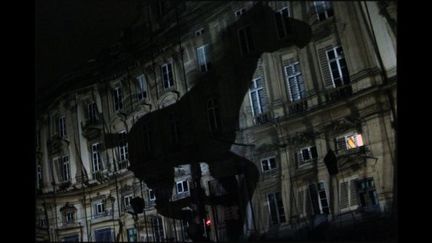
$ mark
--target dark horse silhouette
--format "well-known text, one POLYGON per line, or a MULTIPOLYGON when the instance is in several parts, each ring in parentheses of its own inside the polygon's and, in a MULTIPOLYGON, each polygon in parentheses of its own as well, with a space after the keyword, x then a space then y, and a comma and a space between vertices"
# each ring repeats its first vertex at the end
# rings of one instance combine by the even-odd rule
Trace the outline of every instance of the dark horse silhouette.
POLYGON ((235 140, 238 128, 240 107, 249 88, 259 58, 265 52, 273 52, 282 48, 294 45, 302 48, 310 41, 311 31, 309 25, 301 21, 289 17, 283 20, 288 33, 285 38, 278 37, 275 19, 275 13, 268 5, 261 3, 257 3, 232 24, 223 31, 220 42, 213 50, 211 69, 201 77, 193 87, 175 103, 169 106, 144 115, 133 125, 128 134, 128 139, 130 168, 139 179, 144 180, 148 187, 154 190, 156 197, 156 207, 159 213, 168 217, 180 219, 189 218, 190 224, 198 223, 185 214, 182 208, 200 200, 204 203, 211 203, 203 194, 198 186, 200 174, 199 163, 204 162, 209 163, 209 171, 214 178, 219 179, 242 174, 246 177, 246 188, 248 192, 245 202, 251 198, 255 189, 259 173, 254 163, 232 152, 231 147, 235 140), (197 176, 191 186, 191 197, 173 202, 170 202, 174 180, 174 167, 182 164, 191 164, 193 175, 197 176), (198 194, 192 193, 194 189, 198 194))

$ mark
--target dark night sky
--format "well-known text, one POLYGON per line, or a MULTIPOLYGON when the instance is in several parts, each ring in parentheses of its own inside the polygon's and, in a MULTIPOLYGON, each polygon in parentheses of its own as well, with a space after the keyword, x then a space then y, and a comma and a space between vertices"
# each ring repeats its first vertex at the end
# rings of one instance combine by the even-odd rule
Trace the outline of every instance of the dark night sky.
POLYGON ((108 47, 115 43, 120 37, 121 29, 132 23, 138 16, 137 0, 35 0, 35 49, 36 91, 37 93, 45 91, 47 87, 54 86, 59 77, 71 71, 79 65, 85 63, 90 59, 95 57, 101 49, 108 47))

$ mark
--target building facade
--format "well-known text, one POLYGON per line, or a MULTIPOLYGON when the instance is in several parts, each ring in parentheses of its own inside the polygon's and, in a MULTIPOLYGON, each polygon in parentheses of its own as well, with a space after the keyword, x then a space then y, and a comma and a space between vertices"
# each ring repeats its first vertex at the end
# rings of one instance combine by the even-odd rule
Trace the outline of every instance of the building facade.
MULTIPOLYGON (((244 212, 233 206, 206 205, 207 218, 210 222, 204 230, 205 236, 212 241, 234 240, 233 234, 246 238, 306 239, 325 225, 327 232, 340 232, 363 227, 363 222, 373 225, 383 225, 394 211, 396 164, 397 85, 396 60, 396 4, 392 2, 275 1, 266 3, 274 12, 273 21, 268 22, 278 39, 290 36, 290 17, 309 24, 312 32, 311 39, 305 47, 290 46, 261 55, 240 111, 235 143, 230 147, 232 151, 253 162, 260 173, 256 187, 244 212), (232 233, 232 222, 241 217, 245 218, 237 232, 232 233)), ((224 71, 213 63, 224 53, 223 44, 227 37, 238 38, 238 56, 253 48, 254 38, 261 38, 243 29, 230 28, 258 2, 198 2, 150 1, 142 6, 142 15, 133 26, 123 32, 121 41, 77 72, 64 77, 64 86, 58 89, 40 106, 36 119, 36 234, 37 240, 66 241, 190 241, 187 221, 163 216, 156 209, 156 197, 153 191, 130 170, 127 134, 140 117, 176 103, 206 74, 224 71), (139 196, 145 200, 144 212, 134 216, 130 200, 139 196), (105 134, 122 134, 113 147, 107 146, 105 134)), ((174 181, 171 202, 189 197, 193 182, 191 165, 187 161, 174 169, 174 181)), ((201 164, 201 186, 207 195, 218 194, 221 190, 204 160, 201 164)), ((219 107, 210 103, 207 112, 213 114, 219 107)), ((249 179, 239 174, 236 182, 249 179)))

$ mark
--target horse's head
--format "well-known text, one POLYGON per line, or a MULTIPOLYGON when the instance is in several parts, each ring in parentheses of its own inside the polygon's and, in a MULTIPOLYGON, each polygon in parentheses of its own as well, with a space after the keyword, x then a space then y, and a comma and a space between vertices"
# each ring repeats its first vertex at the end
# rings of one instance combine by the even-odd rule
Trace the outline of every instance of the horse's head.
POLYGON ((242 15, 240 17, 232 26, 237 32, 238 44, 243 56, 258 57, 264 52, 273 52, 286 47, 294 45, 302 49, 310 40, 311 36, 311 28, 307 23, 293 18, 283 16, 276 12, 270 7, 266 3, 258 2, 242 15), (281 38, 278 32, 278 26, 284 31, 284 33, 281 38))

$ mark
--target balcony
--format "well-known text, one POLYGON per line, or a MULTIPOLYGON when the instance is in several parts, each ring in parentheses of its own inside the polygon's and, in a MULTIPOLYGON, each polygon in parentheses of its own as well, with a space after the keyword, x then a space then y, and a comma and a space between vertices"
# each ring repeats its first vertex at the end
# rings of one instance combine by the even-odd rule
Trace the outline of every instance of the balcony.
POLYGON ((288 105, 288 111, 289 115, 297 114, 298 113, 302 113, 308 110, 308 104, 307 99, 303 99, 298 101, 293 102, 288 105))
POLYGON ((336 101, 345 99, 351 96, 352 96, 353 93, 352 88, 350 84, 346 85, 327 90, 325 96, 327 102, 334 102, 336 101))
POLYGON ((65 141, 63 138, 56 135, 56 136, 51 137, 47 142, 48 151, 51 155, 60 153, 62 151, 65 141))
POLYGON ((360 147, 349 149, 344 149, 338 150, 336 151, 336 155, 338 163, 338 168, 341 169, 348 169, 350 168, 354 170, 359 169, 365 161, 365 160, 368 156, 369 152, 369 150, 367 146, 360 146, 360 147))
MULTIPOLYGON (((81 122, 82 133, 84 137, 91 140, 92 139, 98 138, 102 133, 102 120, 100 119, 89 119, 84 122, 81 122)), ((98 117, 100 117, 103 115, 99 114, 98 117)))
POLYGON ((101 219, 108 216, 113 216, 113 210, 111 209, 107 210, 103 211, 105 212, 97 213, 94 215, 93 216, 94 219, 101 219))

